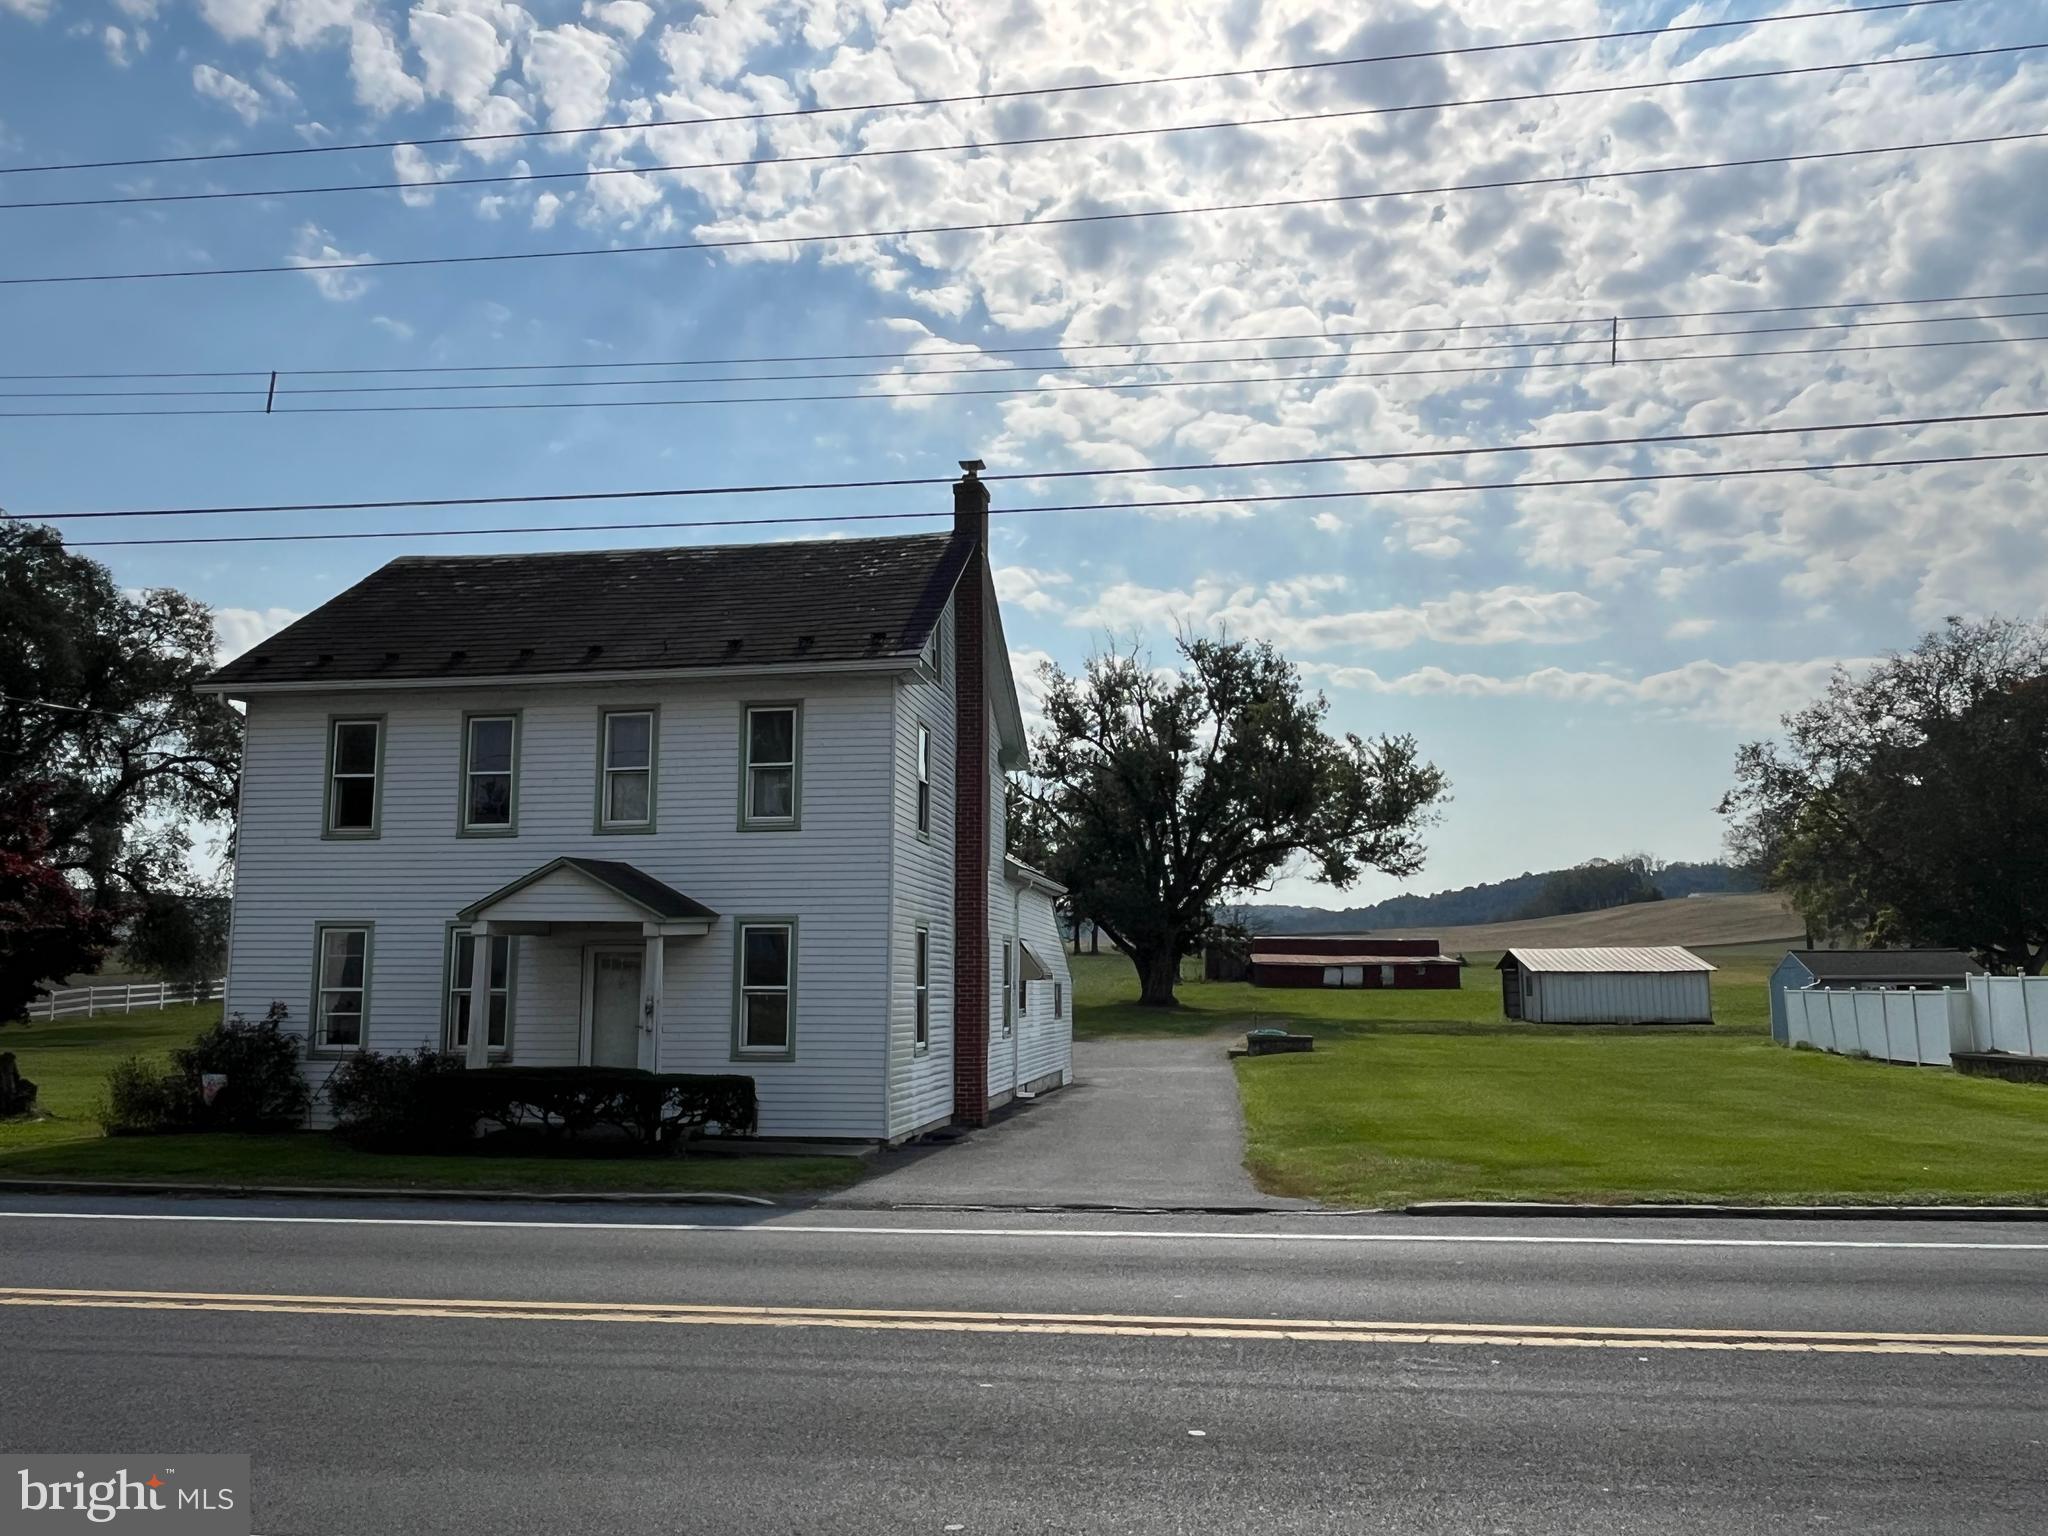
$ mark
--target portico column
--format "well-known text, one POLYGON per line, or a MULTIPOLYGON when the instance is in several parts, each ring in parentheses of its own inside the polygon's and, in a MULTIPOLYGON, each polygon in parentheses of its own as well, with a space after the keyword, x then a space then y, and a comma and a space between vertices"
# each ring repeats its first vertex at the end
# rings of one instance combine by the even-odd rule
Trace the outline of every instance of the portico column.
POLYGON ((645 954, 643 966, 642 1045, 640 1055, 640 1066, 649 1070, 659 1070, 663 996, 665 988, 664 973, 665 940, 657 924, 644 923, 645 954))
POLYGON ((491 980, 491 929, 488 921, 478 920, 469 929, 473 939, 473 961, 469 985, 470 1020, 465 1062, 468 1068, 482 1068, 488 1066, 491 980))

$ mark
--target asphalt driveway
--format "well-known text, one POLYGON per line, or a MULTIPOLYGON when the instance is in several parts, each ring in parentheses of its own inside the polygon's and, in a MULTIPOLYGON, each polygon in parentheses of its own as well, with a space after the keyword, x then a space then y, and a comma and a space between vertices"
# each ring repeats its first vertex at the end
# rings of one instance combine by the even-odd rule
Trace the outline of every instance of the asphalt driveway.
POLYGON ((1294 1209, 1307 1204, 1260 1194, 1243 1168, 1243 1123, 1233 1075, 1221 1039, 1195 1041, 1099 1041, 1074 1044, 1075 1083, 1003 1112, 996 1122, 948 1144, 917 1146, 883 1154, 876 1175, 825 1203, 844 1206, 945 1205, 1294 1209))

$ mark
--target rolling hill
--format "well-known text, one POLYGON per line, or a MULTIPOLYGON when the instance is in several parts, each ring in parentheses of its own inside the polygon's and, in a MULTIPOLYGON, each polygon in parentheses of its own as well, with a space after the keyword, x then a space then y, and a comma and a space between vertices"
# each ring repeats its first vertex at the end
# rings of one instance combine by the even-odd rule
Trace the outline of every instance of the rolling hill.
POLYGON ((1767 893, 1707 895, 1536 919, 1475 925, 1376 929, 1378 935, 1436 937, 1447 950, 1469 954, 1498 951, 1515 945, 1571 947, 1680 945, 1691 948, 1785 941, 1789 948, 1804 941, 1804 924, 1780 895, 1767 893))

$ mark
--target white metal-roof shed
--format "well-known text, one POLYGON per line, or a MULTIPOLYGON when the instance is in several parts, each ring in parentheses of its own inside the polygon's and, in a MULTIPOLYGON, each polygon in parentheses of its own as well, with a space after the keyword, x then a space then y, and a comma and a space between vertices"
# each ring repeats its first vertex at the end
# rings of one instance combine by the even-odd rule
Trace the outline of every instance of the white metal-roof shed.
POLYGON ((1713 1022, 1710 976, 1716 967, 1680 946, 1632 948, 1510 948, 1500 959, 1504 1011, 1509 1018, 1544 1023, 1692 1024, 1713 1022))

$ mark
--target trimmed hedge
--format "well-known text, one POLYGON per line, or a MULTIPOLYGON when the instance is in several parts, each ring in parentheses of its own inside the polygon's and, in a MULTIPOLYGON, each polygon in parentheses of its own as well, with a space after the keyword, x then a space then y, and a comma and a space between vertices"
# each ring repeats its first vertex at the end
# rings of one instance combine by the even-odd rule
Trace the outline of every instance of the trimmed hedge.
POLYGON ((746 1076, 646 1072, 638 1069, 580 1066, 467 1068, 461 1055, 423 1050, 407 1057, 358 1053, 338 1066, 325 1091, 336 1112, 339 1133, 366 1146, 411 1150, 459 1151, 476 1148, 483 1127, 533 1141, 532 1151, 588 1151, 593 1143, 610 1140, 642 1153, 668 1152, 712 1128, 727 1136, 751 1135, 758 1125, 755 1080, 746 1076))

